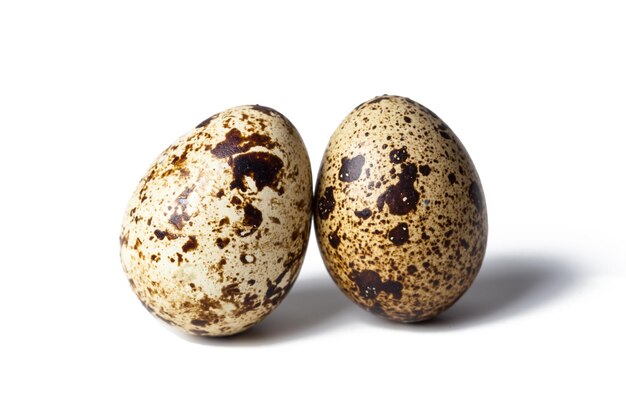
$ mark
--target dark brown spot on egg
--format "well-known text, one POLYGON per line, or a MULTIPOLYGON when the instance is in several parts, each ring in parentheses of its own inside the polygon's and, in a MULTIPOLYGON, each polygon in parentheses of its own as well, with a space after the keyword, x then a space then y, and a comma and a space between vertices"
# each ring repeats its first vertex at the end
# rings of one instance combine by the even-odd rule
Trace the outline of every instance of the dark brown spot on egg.
POLYGON ((232 283, 222 287, 221 291, 221 295, 220 299, 223 301, 229 302, 233 303, 235 298, 237 295, 241 294, 241 292, 239 288, 237 283, 232 283))
POLYGON ((448 179, 450 183, 451 184, 455 184, 457 181, 456 177, 454 173, 449 173, 448 175, 448 179))
POLYGON ((222 249, 227 246, 230 241, 230 239, 228 238, 217 238, 216 241, 216 245, 221 249, 222 249))
POLYGON ((425 112, 434 118, 440 120, 439 116, 432 111, 426 107, 416 102, 411 100, 412 104, 416 105, 422 109, 425 112))
POLYGON ((335 205, 334 193, 334 187, 327 187, 324 191, 323 195, 317 199, 317 213, 320 219, 326 220, 334 209, 335 205))
POLYGON ((218 300, 210 298, 205 294, 202 299, 199 300, 199 305, 201 309, 207 311, 213 309, 219 309, 222 307, 220 302, 218 300))
POLYGON ((448 132, 447 132, 449 129, 448 125, 443 122, 441 122, 437 127, 437 129, 441 137, 442 137, 445 139, 449 140, 452 138, 448 132))
POLYGON ((430 174, 431 170, 431 168, 427 165, 420 165, 419 168, 420 175, 427 176, 430 174))
POLYGON ((383 283, 380 276, 376 271, 371 270, 357 271, 353 270, 350 276, 357 286, 362 297, 366 299, 376 299, 379 293, 385 292, 397 299, 401 298, 403 286, 400 282, 389 280, 383 283))
POLYGON ((474 205, 478 211, 482 211, 483 205, 483 201, 482 192, 479 185, 474 181, 471 182, 469 189, 469 197, 471 201, 474 205))
POLYGON ((249 294, 245 294, 243 301, 238 307, 234 314, 236 318, 244 314, 257 308, 261 303, 257 301, 258 299, 258 294, 253 294, 247 293, 249 294))
POLYGON ((218 313, 222 307, 221 303, 217 300, 209 297, 205 294, 197 303, 194 313, 195 313, 197 317, 196 320, 202 320, 207 322, 207 324, 214 324, 219 322, 222 317, 218 313))
POLYGON ((267 290, 264 297, 264 304, 268 304, 277 305, 284 296, 288 293, 295 282, 295 280, 293 280, 284 287, 280 287, 280 285, 291 269, 302 257, 303 253, 302 252, 285 261, 285 268, 274 281, 268 278, 266 282, 267 286, 267 290))
POLYGON ((218 143, 211 151, 212 154, 219 158, 225 158, 233 156, 233 155, 246 152, 253 147, 259 146, 272 149, 275 145, 269 136, 253 133, 248 136, 243 136, 239 130, 234 128, 227 132, 224 141, 218 143))
POLYGON ((372 212, 371 209, 367 208, 366 208, 362 210, 355 210, 355 215, 360 218, 365 220, 372 216, 372 212))
POLYGON ((262 212, 252 205, 248 203, 244 207, 244 224, 247 225, 258 228, 261 224, 263 219, 262 212))
POLYGON ((406 116, 404 116, 404 121, 407 123, 411 123, 411 121, 412 121, 410 117, 406 116))
POLYGON ((189 221, 191 217, 187 212, 188 200, 190 194, 194 191, 195 185, 190 187, 185 187, 185 189, 177 198, 175 204, 174 210, 169 219, 169 223, 175 226, 179 230, 181 230, 185 224, 185 222, 189 221))
POLYGON ((202 327, 207 326, 205 325, 209 324, 208 321, 199 319, 192 319, 190 323, 195 326, 202 327))
MULTIPOLYGON (((278 111, 274 109, 268 107, 257 105, 253 105, 251 108, 258 111, 263 113, 269 116, 276 116, 280 117, 287 127, 288 131, 293 134, 297 131, 295 127, 288 118, 278 111)), ((266 126, 262 120, 260 120, 259 123, 264 130, 266 126)))
POLYGON ((209 125, 211 121, 218 117, 220 113, 217 113, 208 118, 196 126, 196 128, 199 128, 204 127, 209 125))
POLYGON ((333 232, 332 232, 328 235, 328 239, 331 246, 336 249, 339 245, 341 240, 338 234, 338 229, 333 232))
POLYGON ((399 246, 407 242, 409 238, 408 224, 403 222, 398 224, 397 226, 390 230, 388 234, 388 238, 394 245, 399 246))
POLYGON ((253 234, 259 227, 262 223, 263 219, 262 212, 251 204, 247 203, 244 207, 244 217, 242 221, 244 228, 239 230, 239 236, 247 236, 253 234))
POLYGON ((265 114, 269 116, 272 116, 278 113, 278 112, 271 108, 265 106, 257 105, 259 104, 255 105, 252 105, 251 108, 265 114))
POLYGON ((305 209, 305 206, 307 202, 303 199, 301 200, 299 200, 296 204, 296 208, 301 211, 305 209))
POLYGON ((198 244, 195 236, 189 236, 187 242, 183 245, 182 249, 185 253, 193 250, 197 248, 198 244))
POLYGON ((419 198, 419 194, 413 185, 417 177, 417 168, 415 164, 403 164, 398 183, 389 186, 377 199, 377 207, 381 212, 386 202, 391 214, 398 215, 404 215, 416 209, 419 198))
POLYGON ((365 158, 361 155, 357 155, 356 157, 350 158, 345 157, 341 159, 342 164, 339 175, 339 179, 344 182, 352 182, 356 180, 360 177, 363 166, 365 162, 365 158))
POLYGON ((222 189, 221 189, 217 192, 216 197, 219 198, 220 198, 224 196, 225 194, 224 190, 222 189))
POLYGON ((237 188, 242 191, 247 191, 247 186, 244 177, 249 177, 253 179, 258 192, 267 186, 275 191, 280 195, 285 191, 279 187, 280 177, 280 173, 284 165, 282 160, 276 156, 265 152, 250 152, 235 157, 232 163, 234 180, 230 184, 231 189, 237 188))
POLYGON ((404 162, 408 157, 409 155, 405 146, 401 148, 392 150, 389 155, 390 159, 391 162, 395 164, 404 162))
POLYGON ((368 308, 367 310, 372 313, 376 315, 384 318, 389 319, 391 318, 384 310, 382 306, 379 302, 375 302, 372 307, 368 308))
POLYGON ((180 236, 171 233, 167 230, 163 231, 157 229, 157 230, 154 231, 154 235, 158 238, 156 239, 162 240, 166 238, 169 240, 177 239, 180 236))
MULTIPOLYGON (((171 164, 173 165, 180 170, 183 164, 187 159, 188 154, 190 150, 191 150, 193 145, 191 144, 187 144, 189 145, 186 145, 183 151, 180 155, 174 155, 172 159, 171 164)), ((170 170, 163 174, 165 174, 169 175, 172 171, 170 170)), ((187 174, 188 176, 188 172, 187 170, 187 174)))
POLYGON ((184 213, 174 213, 170 216, 169 221, 172 225, 174 225, 178 230, 182 229, 185 223, 186 220, 187 222, 190 218, 187 213, 182 212, 184 213))

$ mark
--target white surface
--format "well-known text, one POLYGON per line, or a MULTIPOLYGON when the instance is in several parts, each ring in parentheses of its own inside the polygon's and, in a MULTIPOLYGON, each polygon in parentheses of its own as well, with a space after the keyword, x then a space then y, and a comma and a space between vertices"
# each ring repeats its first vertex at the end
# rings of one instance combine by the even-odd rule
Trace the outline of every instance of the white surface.
POLYGON ((4 2, 0 7, 0 137, 2 141, 2 272, 0 302, 3 335, 0 347, 0 415, 359 415, 625 415, 624 298, 626 294, 626 200, 624 186, 626 68, 624 12, 620 2, 522 2, 513 7, 503 2, 433 2, 429 5, 388 1, 367 3, 295 2, 281 6, 272 2, 171 4, 116 2, 4 2), (490 235, 486 261, 476 283, 459 303, 432 323, 401 326, 378 319, 350 303, 331 283, 312 239, 301 276, 284 303, 262 324, 242 336, 217 341, 183 338, 151 317, 132 294, 118 261, 118 233, 123 211, 134 187, 156 155, 179 136, 213 113, 240 104, 259 103, 283 111, 299 129, 309 150, 315 174, 328 138, 344 116, 362 101, 384 93, 406 95, 433 109, 451 126, 467 147, 481 175, 489 209, 490 235))

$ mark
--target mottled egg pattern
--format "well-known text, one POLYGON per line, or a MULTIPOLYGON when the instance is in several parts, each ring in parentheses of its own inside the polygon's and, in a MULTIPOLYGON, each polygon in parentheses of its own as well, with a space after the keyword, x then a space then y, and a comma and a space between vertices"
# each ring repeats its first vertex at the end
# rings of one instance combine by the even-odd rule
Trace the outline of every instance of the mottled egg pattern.
POLYGON ((331 138, 323 158, 316 186, 315 213, 316 236, 326 267, 335 282, 349 298, 373 313, 396 321, 411 322, 432 318, 453 304, 468 288, 477 274, 485 254, 487 235, 487 216, 483 193, 477 172, 466 150, 453 132, 434 112, 407 98, 392 96, 381 96, 360 105, 345 118, 331 138))
POLYGON ((261 320, 277 306, 293 285, 303 261, 310 230, 312 203, 312 182, 309 159, 301 137, 293 125, 279 112, 263 106, 243 106, 230 109, 209 118, 162 153, 141 181, 130 201, 123 224, 120 240, 122 264, 133 289, 146 308, 157 317, 192 334, 222 336, 241 332, 261 320))

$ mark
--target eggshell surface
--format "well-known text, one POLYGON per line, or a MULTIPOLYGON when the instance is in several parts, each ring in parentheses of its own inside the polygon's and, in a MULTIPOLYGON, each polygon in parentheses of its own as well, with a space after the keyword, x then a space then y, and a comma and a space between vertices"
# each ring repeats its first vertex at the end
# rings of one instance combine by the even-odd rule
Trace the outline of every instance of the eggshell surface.
POLYGON ((163 152, 141 180, 128 205, 120 236, 122 264, 132 288, 146 308, 155 316, 191 334, 217 336, 231 335, 247 329, 267 316, 281 301, 294 283, 303 261, 310 230, 312 203, 312 182, 309 158, 301 137, 289 120, 275 110, 258 105, 232 108, 217 114, 206 120, 163 152))
POLYGON ((466 150, 451 129, 434 113, 425 107, 407 98, 395 96, 381 96, 361 104, 348 115, 333 134, 323 157, 316 186, 315 207, 315 223, 317 240, 326 266, 333 280, 350 299, 371 312, 389 319, 402 322, 414 322, 432 318, 451 306, 469 287, 478 273, 486 250, 487 234, 487 215, 484 196, 478 174, 466 150))

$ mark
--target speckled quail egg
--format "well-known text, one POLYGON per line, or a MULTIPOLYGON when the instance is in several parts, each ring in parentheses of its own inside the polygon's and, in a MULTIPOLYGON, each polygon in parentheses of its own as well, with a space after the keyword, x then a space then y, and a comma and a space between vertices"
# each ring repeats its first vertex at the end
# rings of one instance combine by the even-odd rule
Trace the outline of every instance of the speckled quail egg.
POLYGON ((132 196, 125 215, 120 238, 122 264, 132 288, 143 304, 153 315, 178 328, 196 335, 224 336, 241 332, 263 319, 281 302, 295 281, 303 261, 310 231, 312 208, 312 182, 309 158, 300 134, 286 117, 271 108, 254 105, 232 108, 210 117, 165 150, 148 170, 132 196))
POLYGON ((384 95, 361 104, 348 115, 333 134, 323 157, 316 185, 314 217, 317 241, 325 264, 333 280, 350 299, 375 314, 398 322, 414 322, 429 319, 447 309, 461 297, 475 279, 485 254, 487 238, 487 215, 484 196, 478 174, 465 148, 446 123, 433 112, 408 98, 384 95))

